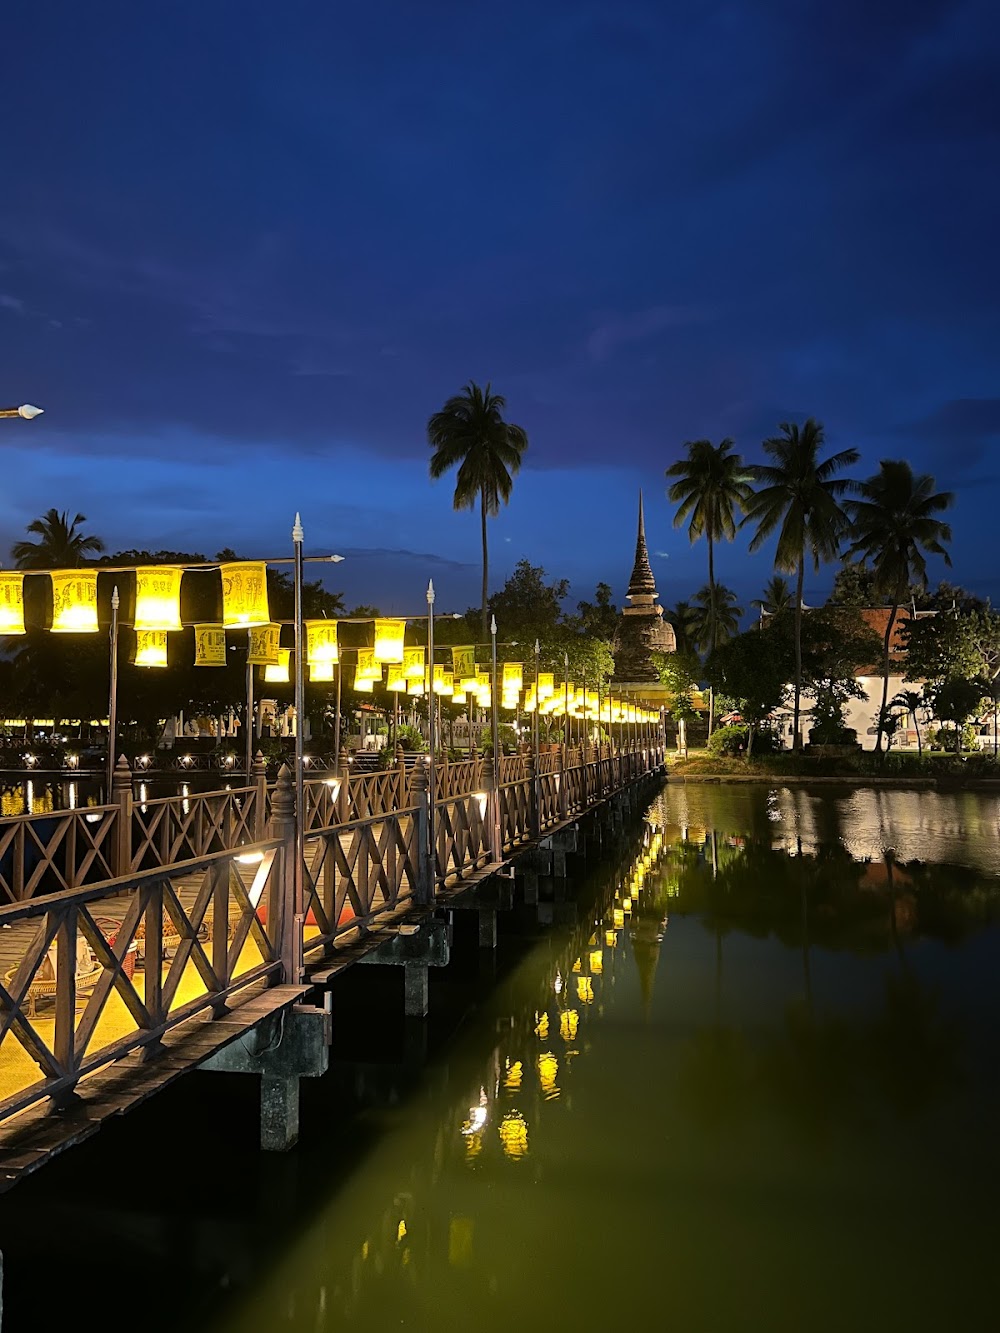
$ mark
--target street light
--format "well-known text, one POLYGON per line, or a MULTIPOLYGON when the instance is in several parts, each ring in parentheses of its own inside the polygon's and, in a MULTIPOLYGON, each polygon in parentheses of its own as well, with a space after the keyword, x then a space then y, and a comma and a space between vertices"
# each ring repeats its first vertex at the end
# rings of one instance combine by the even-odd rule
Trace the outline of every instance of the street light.
POLYGON ((30 420, 42 414, 44 409, 28 404, 24 404, 18 407, 0 408, 0 418, 8 418, 19 417, 26 420, 30 420))

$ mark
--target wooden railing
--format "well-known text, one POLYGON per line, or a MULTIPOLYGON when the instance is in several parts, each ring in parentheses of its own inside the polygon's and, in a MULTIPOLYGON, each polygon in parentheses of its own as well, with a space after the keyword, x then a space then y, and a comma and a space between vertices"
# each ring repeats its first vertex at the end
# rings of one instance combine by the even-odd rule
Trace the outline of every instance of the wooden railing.
POLYGON ((222 1013, 227 1001, 251 983, 281 973, 277 940, 286 914, 281 898, 283 849, 277 841, 259 843, 249 861, 227 851, 158 869, 0 907, 6 946, 20 950, 20 960, 6 972, 0 985, 0 1048, 3 1052, 3 1087, 10 1090, 0 1101, 0 1120, 46 1097, 59 1101, 90 1073, 137 1050, 157 1044, 168 1030, 203 1012, 222 1013), (21 1057, 11 1056, 8 1037, 15 1040, 21 1057))

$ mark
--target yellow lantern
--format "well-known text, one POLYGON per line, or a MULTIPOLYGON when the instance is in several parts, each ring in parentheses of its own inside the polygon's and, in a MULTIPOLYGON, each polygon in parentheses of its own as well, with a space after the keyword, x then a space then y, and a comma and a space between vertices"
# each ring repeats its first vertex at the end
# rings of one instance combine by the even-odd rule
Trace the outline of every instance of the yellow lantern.
POLYGON ((226 666, 226 634, 223 626, 216 624, 195 625, 195 666, 222 667, 226 666))
POLYGON ((374 649, 358 649, 358 657, 356 671, 356 680, 361 679, 380 682, 382 678, 382 666, 375 658, 374 649))
POLYGON ((476 672, 475 660, 475 646, 452 646, 452 663, 454 675, 458 678, 472 677, 476 672))
POLYGON ((318 683, 325 682, 332 682, 334 679, 334 671, 335 663, 331 662, 309 664, 309 675, 310 681, 318 683))
POLYGON ((425 650, 421 647, 404 649, 403 664, 403 674, 407 680, 422 680, 424 674, 425 650))
POLYGON ((615 931, 609 928, 605 933, 605 943, 608 948, 615 948, 617 941, 617 936, 615 931))
POLYGON ((265 665, 264 678, 265 683, 278 683, 287 684, 290 680, 290 665, 291 649, 278 648, 278 662, 265 665))
POLYGON ((553 696, 555 690, 553 673, 540 673, 538 679, 537 695, 540 702, 553 696))
POLYGON ((559 1090, 556 1080, 558 1073, 558 1059, 550 1052, 544 1052, 537 1057, 537 1067, 541 1091, 547 1101, 559 1097, 559 1090))
POLYGON ((624 929, 624 913, 622 909, 616 908, 613 911, 613 924, 616 929, 624 929))
POLYGON ((585 1004, 589 1004, 593 1002, 594 997, 591 977, 587 976, 579 976, 577 979, 577 991, 579 1000, 585 1004))
POLYGON ((406 691, 408 681, 401 665, 392 665, 389 670, 386 685, 388 691, 396 693, 401 693, 406 691))
POLYGON ((0 571, 0 634, 13 635, 25 634, 23 596, 23 573, 0 571))
POLYGON ((498 1128, 504 1155, 514 1161, 521 1160, 528 1152, 528 1131, 526 1123, 521 1113, 517 1111, 513 1111, 506 1114, 498 1128))
POLYGON ((248 663, 252 665, 277 665, 279 658, 281 625, 270 623, 265 625, 250 627, 248 635, 248 663))
POLYGON ((423 678, 420 679, 409 679, 407 682, 407 694, 416 697, 422 697, 425 693, 425 682, 423 678))
POLYGON ((134 665, 153 668, 167 668, 167 634, 165 630, 136 630, 136 647, 134 659, 134 665))
POLYGON ((523 663, 509 662, 503 664, 503 693, 518 692, 523 688, 523 663))
POLYGON ((579 1015, 576 1010, 564 1010, 560 1016, 560 1036, 566 1042, 575 1041, 577 1036, 579 1015))
POLYGON ((397 619, 375 619, 374 657, 378 663, 403 663, 404 647, 405 621, 397 619))
POLYGON ((134 621, 134 630, 178 630, 182 628, 180 613, 180 592, 182 572, 181 568, 166 566, 140 567, 136 569, 136 595, 134 621))
POLYGON ((307 620, 305 624, 307 643, 307 663, 310 668, 325 664, 336 664, 339 660, 338 637, 338 629, 336 620, 307 620))
POLYGON ((98 631, 97 591, 97 572, 90 570, 63 570, 52 572, 53 606, 52 632, 79 633, 93 633, 98 631))
POLYGON ((451 695, 453 691, 453 677, 452 673, 446 673, 443 665, 434 665, 433 672, 432 689, 435 694, 442 695, 451 695))
POLYGON ((590 963, 590 970, 593 975, 601 975, 603 971, 603 953, 599 948, 591 952, 589 961, 590 963))
POLYGON ((354 688, 356 692, 361 693, 373 694, 375 681, 369 678, 360 678, 355 677, 354 688))
POLYGON ((266 566, 264 562, 223 563, 220 568, 223 592, 223 622, 226 628, 247 628, 267 625, 270 620, 267 591, 266 566))

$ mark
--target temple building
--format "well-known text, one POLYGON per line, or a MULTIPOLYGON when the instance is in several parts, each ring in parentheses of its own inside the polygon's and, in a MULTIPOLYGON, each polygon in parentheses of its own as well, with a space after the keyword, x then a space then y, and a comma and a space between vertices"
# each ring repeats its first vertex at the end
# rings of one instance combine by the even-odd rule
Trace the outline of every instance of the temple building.
POLYGON ((663 607, 658 604, 655 582, 649 560, 644 527, 643 499, 640 490, 639 503, 638 530, 634 563, 626 600, 630 604, 622 608, 615 646, 615 671, 611 681, 615 687, 621 686, 637 698, 643 697, 659 704, 664 690, 652 659, 653 652, 670 653, 676 651, 676 639, 673 627, 663 619, 663 607))

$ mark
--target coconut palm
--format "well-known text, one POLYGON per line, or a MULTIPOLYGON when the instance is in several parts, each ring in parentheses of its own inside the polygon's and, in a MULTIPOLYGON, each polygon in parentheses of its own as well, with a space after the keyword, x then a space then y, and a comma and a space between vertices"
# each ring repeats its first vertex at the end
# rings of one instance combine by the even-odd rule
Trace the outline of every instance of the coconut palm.
POLYGON ((665 612, 665 619, 674 629, 677 653, 682 655, 695 653, 697 634, 696 627, 700 613, 688 601, 681 601, 665 612))
POLYGON ((762 598, 752 600, 751 605, 759 610, 764 615, 773 615, 793 607, 793 592, 786 578, 780 575, 774 575, 764 587, 762 598))
POLYGON ((70 521, 68 511, 60 512, 51 507, 44 515, 28 524, 26 531, 41 538, 36 542, 21 539, 12 546, 12 557, 19 569, 71 568, 84 564, 86 555, 103 553, 105 547, 103 541, 96 536, 84 534, 78 526, 86 522, 86 516, 78 512, 70 521))
POLYGON ((736 594, 723 584, 704 585, 694 597, 695 620, 694 624, 695 636, 698 647, 709 653, 714 647, 722 645, 737 634, 739 629, 739 620, 744 610, 736 604, 736 594))
POLYGON ((918 748, 918 755, 922 755, 922 741, 919 722, 918 710, 926 707, 926 701, 922 693, 916 690, 900 690, 894 697, 889 706, 898 709, 912 718, 916 733, 918 748))
MULTIPOLYGON (((704 535, 708 548, 708 589, 715 589, 714 546, 717 541, 734 539, 736 531, 736 511, 744 509, 752 494, 742 458, 734 451, 734 442, 728 438, 715 445, 705 439, 685 443, 686 457, 665 470, 666 478, 676 478, 667 491, 668 498, 678 505, 673 524, 677 528, 687 522, 689 540, 693 543, 704 535)), ((709 735, 714 727, 714 697, 710 695, 709 735)), ((706 645, 708 653, 717 645, 713 637, 706 645)), ((713 617, 709 628, 712 633, 715 622, 713 617)))
POLYGON ((434 450, 429 467, 431 478, 437 480, 453 467, 458 467, 454 497, 454 509, 472 509, 479 501, 481 512, 483 566, 482 585, 482 630, 484 639, 488 638, 488 569, 487 516, 497 516, 501 502, 509 502, 513 477, 518 471, 529 440, 523 428, 504 421, 505 397, 492 393, 489 383, 484 390, 470 380, 461 393, 448 399, 442 410, 431 416, 427 427, 428 441, 434 450))
POLYGON ((930 474, 915 475, 906 460, 882 460, 878 473, 857 485, 859 497, 845 504, 854 526, 854 539, 847 555, 871 562, 875 591, 888 599, 891 605, 884 636, 882 697, 875 751, 880 754, 887 698, 892 631, 900 604, 906 600, 911 583, 922 585, 926 582, 926 553, 941 556, 949 567, 951 560, 944 544, 951 540, 951 527, 935 516, 953 505, 953 492, 934 492, 935 480, 930 474))
POLYGON ((799 724, 802 671, 801 629, 804 574, 807 554, 818 571, 821 562, 834 559, 851 525, 839 501, 855 484, 834 474, 856 462, 859 456, 853 447, 820 460, 825 435, 822 425, 810 417, 803 425, 781 423, 780 435, 764 441, 763 448, 770 461, 748 469, 759 488, 750 499, 744 521, 758 524, 749 548, 753 553, 778 529, 775 563, 777 570, 797 575, 794 611, 795 675, 793 713, 793 747, 801 747, 799 724))

